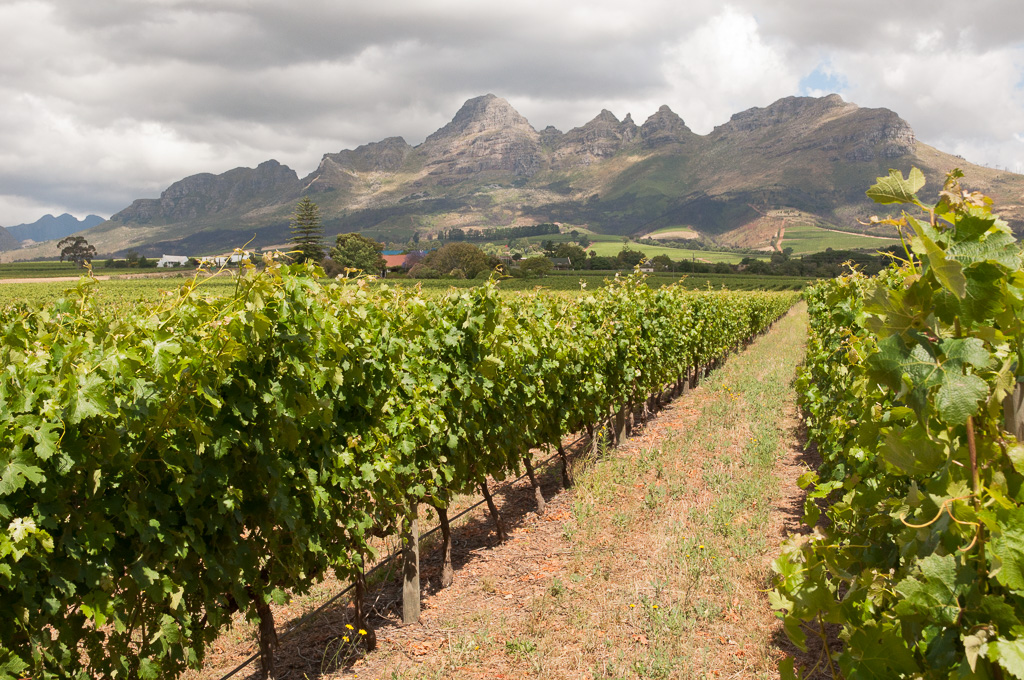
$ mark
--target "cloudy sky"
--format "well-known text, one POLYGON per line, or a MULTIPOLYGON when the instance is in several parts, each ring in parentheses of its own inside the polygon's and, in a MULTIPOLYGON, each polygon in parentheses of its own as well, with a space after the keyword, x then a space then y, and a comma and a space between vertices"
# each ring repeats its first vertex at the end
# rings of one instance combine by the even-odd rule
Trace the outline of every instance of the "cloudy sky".
POLYGON ((466 99, 490 92, 505 98, 539 129, 551 124, 564 131, 587 122, 603 108, 641 122, 666 103, 697 133, 706 133, 736 112, 787 96, 837 93, 861 106, 892 108, 909 122, 920 140, 978 163, 1024 172, 1024 4, 1018 0, 904 0, 875 4, 836 0, 613 0, 504 0, 386 0, 375 3, 333 0, 0 0, 0 226, 33 221, 46 213, 109 216, 139 197, 156 197, 171 182, 197 172, 218 172, 275 158, 305 176, 325 154, 398 134, 414 145, 448 121, 466 99))

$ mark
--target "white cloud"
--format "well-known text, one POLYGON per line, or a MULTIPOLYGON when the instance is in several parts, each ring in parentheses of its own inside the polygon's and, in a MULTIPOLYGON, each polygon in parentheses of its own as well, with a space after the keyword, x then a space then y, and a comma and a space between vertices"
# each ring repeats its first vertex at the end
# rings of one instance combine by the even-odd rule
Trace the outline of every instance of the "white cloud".
POLYGON ((672 99, 683 103, 686 123, 697 133, 706 133, 736 112, 753 106, 762 105, 796 92, 800 77, 788 58, 786 45, 769 40, 761 34, 756 20, 751 14, 727 5, 723 10, 676 43, 666 48, 663 69, 672 99))
POLYGON ((922 140, 980 163, 1012 167, 1024 161, 1024 99, 1023 5, 1014 0, 985 0, 964 13, 960 0, 908 0, 887 5, 883 16, 854 3, 822 3, 818 0, 734 0, 725 6, 713 1, 633 0, 479 2, 475 0, 396 0, 386 3, 281 3, 277 0, 11 0, 0 5, 0 183, 0 225, 35 219, 29 210, 112 213, 138 197, 154 196, 173 181, 198 172, 217 172, 274 158, 304 174, 315 168, 322 154, 400 134, 414 144, 448 121, 465 99, 490 92, 509 99, 539 129, 551 123, 563 130, 586 123, 604 107, 641 122, 662 104, 669 104, 696 131, 706 133, 738 111, 794 94, 824 94, 833 89, 860 106, 888 107, 907 119, 922 140))
POLYGON ((885 107, 894 110, 910 123, 919 139, 950 153, 959 153, 972 162, 1011 168, 1024 162, 1024 146, 1013 136, 1024 129, 1024 90, 1020 87, 1024 72, 1024 46, 1008 46, 976 51, 963 46, 951 46, 931 35, 928 39, 915 41, 915 50, 901 51, 894 48, 869 52, 837 52, 831 57, 835 68, 846 76, 847 87, 843 93, 846 98, 863 106, 885 107))

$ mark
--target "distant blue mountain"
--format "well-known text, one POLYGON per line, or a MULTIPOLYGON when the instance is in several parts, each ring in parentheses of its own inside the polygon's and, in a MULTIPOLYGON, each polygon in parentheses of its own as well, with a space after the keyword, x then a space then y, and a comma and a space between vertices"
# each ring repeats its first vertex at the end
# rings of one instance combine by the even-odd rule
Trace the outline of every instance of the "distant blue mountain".
POLYGON ((6 227, 7 232, 20 241, 29 240, 39 242, 63 238, 69 235, 92 227, 103 222, 104 218, 94 215, 90 215, 80 221, 72 215, 66 213, 56 217, 48 214, 33 223, 6 227))
POLYGON ((8 233, 6 229, 0 226, 0 252, 16 249, 20 247, 20 242, 8 233))

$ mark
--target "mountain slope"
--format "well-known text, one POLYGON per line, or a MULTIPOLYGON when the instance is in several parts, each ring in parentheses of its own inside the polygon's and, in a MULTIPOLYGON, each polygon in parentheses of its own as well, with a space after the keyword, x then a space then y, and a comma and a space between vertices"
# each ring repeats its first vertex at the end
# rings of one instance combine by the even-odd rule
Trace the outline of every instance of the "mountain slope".
POLYGON ((220 175, 199 174, 174 183, 157 199, 141 199, 86 234, 102 254, 135 248, 145 253, 180 252, 199 254, 237 247, 251 240, 255 247, 288 242, 288 221, 296 200, 307 194, 320 206, 328 238, 345 231, 364 231, 377 238, 402 242, 416 233, 429 236, 451 228, 497 227, 551 221, 584 224, 601 233, 642 234, 667 226, 684 225, 727 243, 741 243, 746 230, 774 230, 796 215, 806 223, 857 229, 857 220, 879 212, 863 191, 891 167, 906 172, 914 165, 924 170, 933 194, 940 187, 944 173, 956 165, 966 170, 968 185, 993 195, 999 208, 1018 229, 1024 228, 1024 176, 979 167, 917 142, 909 125, 891 110, 861 108, 834 95, 820 98, 790 97, 739 113, 707 135, 696 135, 665 105, 638 127, 629 115, 621 120, 608 111, 565 133, 549 126, 539 132, 503 98, 487 95, 468 100, 449 123, 414 147, 398 136, 324 156, 318 168, 304 178, 273 160, 253 169, 239 168, 220 175))

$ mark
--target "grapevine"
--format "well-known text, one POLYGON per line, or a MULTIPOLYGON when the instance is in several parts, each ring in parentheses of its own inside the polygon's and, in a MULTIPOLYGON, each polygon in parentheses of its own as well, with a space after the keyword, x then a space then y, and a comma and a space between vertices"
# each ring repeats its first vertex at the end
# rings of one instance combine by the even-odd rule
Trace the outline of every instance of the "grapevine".
POLYGON ((522 470, 532 447, 560 444, 563 434, 602 422, 764 329, 791 305, 792 294, 689 293, 673 286, 651 291, 636 274, 569 301, 536 295, 501 297, 497 281, 437 298, 357 280, 322 283, 310 265, 284 265, 269 255, 260 269, 250 268, 231 296, 207 297, 196 280, 157 305, 128 310, 99 304, 88 279, 62 301, 38 309, 23 305, 0 309, 0 609, 0 678, 168 678, 201 664, 212 641, 238 611, 259 623, 271 658, 273 622, 269 604, 304 592, 330 572, 357 582, 379 536, 399 535, 422 502, 444 509, 452 495, 522 470))
MULTIPOLYGON (((950 172, 936 204, 924 204, 917 196, 925 180, 916 168, 906 178, 894 170, 867 191, 879 203, 901 205, 917 212, 880 220, 899 228, 906 246, 905 259, 873 279, 854 273, 808 290, 811 327, 807 363, 797 381, 808 428, 824 462, 801 479, 808 492, 804 522, 815 530, 809 539, 793 539, 774 565, 779 581, 772 598, 792 641, 804 648, 807 631, 825 638, 824 623, 839 624, 843 649, 833 657, 826 642, 823 663, 845 678, 947 678, 1024 676, 1024 508, 1021 504, 1024 450, 1005 421, 1003 404, 1019 390, 1024 344, 1024 280, 1020 250, 1007 224, 991 213, 991 200, 961 188, 959 171, 950 172)), ((784 664, 784 676, 794 677, 792 659, 784 664)))

